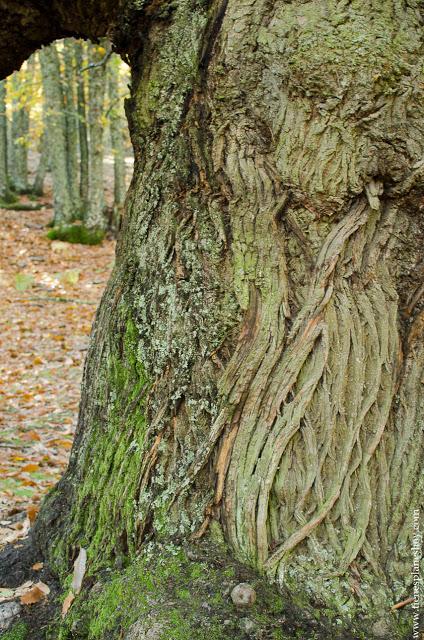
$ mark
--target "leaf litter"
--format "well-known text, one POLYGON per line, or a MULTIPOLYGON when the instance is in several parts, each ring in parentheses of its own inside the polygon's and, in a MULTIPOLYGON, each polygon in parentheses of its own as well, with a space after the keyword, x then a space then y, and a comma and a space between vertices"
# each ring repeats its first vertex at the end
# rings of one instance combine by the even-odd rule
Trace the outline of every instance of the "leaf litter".
POLYGON ((114 257, 114 242, 106 239, 101 246, 72 245, 46 239, 46 227, 52 214, 45 209, 30 212, 1 210, 2 234, 0 240, 0 537, 0 548, 8 542, 15 542, 26 535, 36 517, 42 496, 60 479, 67 465, 76 424, 83 364, 95 311, 111 271, 114 257))

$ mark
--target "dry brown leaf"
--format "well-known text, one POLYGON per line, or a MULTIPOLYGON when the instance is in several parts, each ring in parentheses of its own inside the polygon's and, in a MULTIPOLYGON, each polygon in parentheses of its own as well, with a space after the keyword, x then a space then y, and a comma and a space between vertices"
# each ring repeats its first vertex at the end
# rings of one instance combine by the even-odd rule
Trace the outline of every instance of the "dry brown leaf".
POLYGON ((74 592, 70 591, 63 602, 62 609, 62 618, 64 618, 69 610, 75 598, 74 592))
POLYGON ((21 596, 20 600, 22 604, 28 605, 37 603, 42 599, 46 597, 50 592, 50 590, 48 586, 42 582, 38 582, 25 594, 21 596))
POLYGON ((35 463, 30 463, 25 465, 21 468, 21 472, 29 472, 38 471, 39 469, 39 465, 35 463))
POLYGON ((32 567, 32 568, 34 571, 38 571, 42 569, 44 565, 44 563, 42 562, 36 562, 32 567))
POLYGON ((29 505, 27 508, 27 515, 31 525, 33 524, 36 518, 39 511, 39 506, 35 505, 29 505))

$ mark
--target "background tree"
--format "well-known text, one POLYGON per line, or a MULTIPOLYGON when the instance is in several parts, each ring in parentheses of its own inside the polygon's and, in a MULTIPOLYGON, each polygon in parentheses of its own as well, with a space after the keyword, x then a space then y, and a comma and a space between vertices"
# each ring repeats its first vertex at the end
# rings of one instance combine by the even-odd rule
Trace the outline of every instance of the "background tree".
POLYGON ((83 217, 85 216, 88 209, 89 171, 89 157, 87 127, 86 94, 85 80, 86 75, 83 71, 83 67, 86 67, 88 63, 85 53, 86 46, 83 40, 75 41, 75 57, 77 72, 76 78, 77 80, 77 99, 78 121, 80 152, 80 198, 83 217))
POLYGON ((26 88, 29 82, 27 64, 22 74, 22 79, 20 83, 16 74, 11 78, 10 83, 12 102, 12 115, 10 133, 9 172, 11 178, 13 189, 18 193, 26 193, 28 190, 28 163, 29 111, 26 88))
POLYGON ((7 202, 11 199, 12 195, 10 189, 10 180, 8 170, 8 164, 7 135, 8 124, 6 108, 6 83, 4 80, 0 82, 0 201, 7 202))
POLYGON ((79 131, 78 115, 76 99, 76 61, 74 56, 75 46, 73 39, 64 39, 63 44, 62 53, 63 71, 61 75, 63 84, 63 91, 65 106, 66 138, 66 149, 68 172, 68 180, 69 188, 74 210, 79 212, 81 207, 80 202, 79 159, 79 141, 78 137, 79 131))
MULTIPOLYGON (((56 20, 37 13, 37 28, 47 40, 71 29, 97 39, 112 27, 115 44, 132 62, 132 96, 127 108, 135 154, 135 171, 119 243, 116 267, 98 312, 85 371, 79 427, 68 472, 44 506, 36 531, 55 569, 63 572, 75 547, 86 547, 92 572, 106 562, 134 556, 147 541, 185 539, 215 523, 222 528, 234 554, 289 589, 305 604, 312 598, 324 604, 326 617, 346 626, 346 637, 358 637, 362 615, 368 618, 365 632, 381 637, 411 636, 400 624, 412 621, 402 610, 385 615, 393 603, 411 594, 412 511, 423 509, 422 381, 424 370, 422 279, 422 181, 424 141, 422 42, 422 16, 418 4, 386 0, 372 2, 215 2, 184 0, 172 4, 88 2, 69 4, 56 20)), ((8 33, 4 33, 2 69, 7 73, 32 49, 34 24, 29 19, 11 57, 8 33)), ((10 9, 9 24, 19 23, 10 9)))
POLYGON ((122 214, 126 191, 125 143, 124 136, 125 127, 123 121, 122 95, 120 93, 120 80, 119 75, 120 69, 119 58, 112 57, 107 67, 107 74, 109 107, 107 113, 110 124, 110 135, 112 151, 114 163, 114 192, 113 215, 113 224, 115 228, 119 228, 119 222, 122 214))
MULTIPOLYGON (((44 194, 44 186, 45 178, 49 168, 49 149, 47 132, 43 130, 39 143, 39 159, 35 176, 33 185, 31 190, 34 195, 40 197, 44 194)), ((44 116, 44 120, 46 123, 46 116, 44 116)))
POLYGON ((69 170, 67 150, 67 138, 66 117, 60 72, 60 63, 56 46, 52 45, 42 49, 39 54, 43 83, 43 88, 47 104, 45 112, 45 125, 49 149, 49 158, 53 181, 54 205, 54 226, 61 226, 71 222, 76 217, 77 211, 73 202, 69 179, 69 170))
POLYGON ((88 103, 89 107, 88 114, 89 138, 89 177, 88 208, 85 223, 90 231, 102 233, 106 227, 106 223, 103 178, 104 143, 103 136, 105 125, 103 114, 106 86, 106 68, 104 61, 106 50, 102 45, 89 45, 89 57, 92 65, 88 72, 88 103))

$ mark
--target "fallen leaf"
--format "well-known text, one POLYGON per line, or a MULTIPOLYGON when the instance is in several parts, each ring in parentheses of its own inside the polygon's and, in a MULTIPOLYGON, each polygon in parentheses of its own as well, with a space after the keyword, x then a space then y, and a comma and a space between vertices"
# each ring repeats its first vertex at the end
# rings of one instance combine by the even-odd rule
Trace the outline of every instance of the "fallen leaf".
POLYGON ((38 571, 42 569, 44 565, 44 563, 42 562, 36 562, 32 567, 32 568, 34 571, 38 571))
POLYGON ((64 618, 69 610, 72 604, 75 599, 75 595, 71 590, 68 595, 66 597, 63 602, 62 609, 62 618, 64 618))
POLYGON ((40 435, 35 431, 29 431, 22 436, 22 439, 26 441, 40 441, 41 439, 40 435))
POLYGON ((39 465, 34 463, 29 463, 21 468, 21 471, 24 472, 31 472, 38 471, 39 469, 39 465))
POLYGON ((33 524, 36 518, 39 511, 39 506, 33 505, 29 505, 27 508, 27 515, 30 521, 31 526, 33 524))
POLYGON ((80 548, 79 554, 74 563, 74 570, 72 583, 71 588, 76 595, 80 592, 86 568, 87 554, 85 548, 80 548))
POLYGON ((28 605, 37 603, 43 598, 47 596, 50 592, 50 588, 42 582, 38 582, 25 594, 21 596, 20 600, 22 604, 28 605))

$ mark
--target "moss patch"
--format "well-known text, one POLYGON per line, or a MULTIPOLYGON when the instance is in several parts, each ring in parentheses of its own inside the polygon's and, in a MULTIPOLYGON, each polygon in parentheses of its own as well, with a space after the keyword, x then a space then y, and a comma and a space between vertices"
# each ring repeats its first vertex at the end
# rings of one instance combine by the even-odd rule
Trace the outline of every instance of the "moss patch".
POLYGON ((2 640, 26 640, 27 636, 28 629, 26 624, 22 623, 18 623, 11 628, 11 629, 0 635, 2 640))
POLYGON ((128 317, 128 310, 124 308, 115 316, 114 333, 120 337, 110 350, 104 349, 104 357, 99 367, 99 384, 96 391, 99 405, 103 407, 103 416, 94 416, 92 440, 80 449, 80 466, 84 481, 75 487, 75 497, 69 517, 66 535, 54 542, 52 559, 58 573, 63 574, 72 549, 83 547, 87 549, 90 573, 94 573, 102 567, 108 567, 113 557, 120 567, 129 558, 134 557, 139 541, 139 530, 145 519, 139 512, 141 508, 138 503, 140 472, 145 444, 146 425, 145 412, 145 397, 150 385, 138 355, 139 336, 132 319, 128 317), (105 385, 106 380, 111 381, 112 392, 105 385))
POLYGON ((49 640, 113 640, 120 638, 127 640, 138 640, 150 631, 153 640, 249 640, 287 640, 297 638, 304 640, 364 640, 370 637, 369 632, 353 627, 346 620, 335 622, 318 603, 298 606, 293 600, 289 592, 282 592, 255 572, 234 560, 228 551, 205 540, 196 545, 176 546, 171 543, 146 545, 143 555, 121 571, 103 571, 99 581, 91 580, 90 587, 78 596, 66 618, 50 631, 49 640), (256 590, 256 601, 253 606, 238 609, 231 600, 231 590, 241 582, 248 583, 256 590))
POLYGON ((91 230, 82 225, 69 225, 65 226, 52 228, 47 234, 47 237, 51 240, 60 240, 66 242, 77 244, 93 245, 100 244, 104 238, 105 234, 103 230, 91 230))
POLYGON ((81 638, 89 640, 101 639, 105 640, 124 637, 133 624, 134 638, 139 636, 151 629, 155 629, 157 640, 222 640, 230 638, 234 640, 277 638, 281 640, 296 637, 312 639, 323 637, 308 623, 288 622, 288 614, 284 607, 284 600, 271 585, 257 575, 235 562, 220 549, 203 544, 199 547, 183 548, 169 545, 151 547, 129 567, 121 572, 105 573, 102 583, 96 583, 89 593, 82 593, 65 619, 50 637, 65 640, 81 638), (230 595, 232 588, 240 582, 248 582, 255 588, 257 595, 256 603, 246 609, 237 609, 232 602, 230 595), (234 576, 225 575, 230 564, 233 569, 234 576), (297 631, 302 631, 303 635, 296 636, 297 631))

